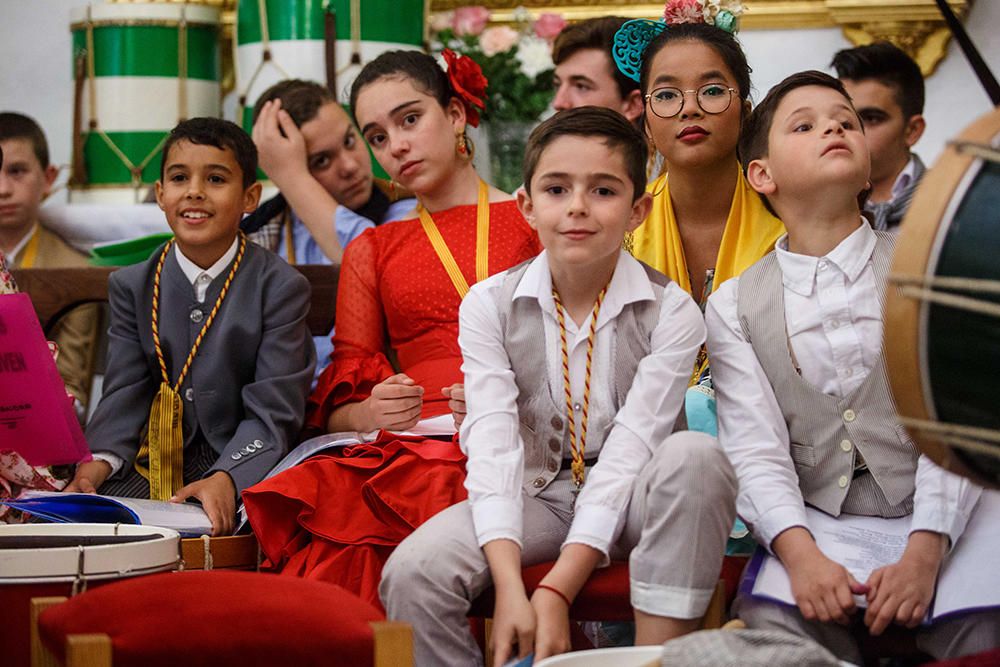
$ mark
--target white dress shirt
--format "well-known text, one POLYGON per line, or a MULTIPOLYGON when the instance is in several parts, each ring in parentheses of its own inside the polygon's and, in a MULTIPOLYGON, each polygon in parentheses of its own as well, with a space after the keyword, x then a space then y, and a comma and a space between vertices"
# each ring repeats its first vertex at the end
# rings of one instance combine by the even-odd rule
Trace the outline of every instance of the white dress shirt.
MULTIPOLYGON (((791 457, 787 425, 771 387, 750 343, 743 334, 737 313, 738 277, 726 282, 709 298, 706 311, 709 355, 718 404, 719 438, 736 471, 741 486, 737 501, 738 514, 753 528, 758 541, 768 547, 779 534, 794 526, 807 527, 803 499, 791 457)), ((791 350, 804 380, 828 395, 842 398, 857 389, 877 362, 882 349, 883 331, 881 307, 872 258, 877 236, 865 221, 825 257, 798 255, 787 250, 787 235, 778 240, 775 251, 783 282, 786 326, 791 350)), ((954 543, 961 534, 981 491, 969 482, 938 467, 922 454, 918 461, 911 531, 926 530, 944 534, 954 543)))
MULTIPOLYGON (((586 447, 587 458, 600 451, 600 459, 590 471, 576 503, 574 518, 565 543, 584 543, 606 554, 622 528, 635 477, 671 432, 680 410, 695 356, 706 335, 699 309, 687 294, 671 281, 665 289, 658 322, 651 334, 651 353, 640 361, 633 384, 603 444, 591 429, 586 447)), ((520 436, 517 402, 518 390, 504 345, 498 310, 499 294, 506 274, 499 274, 475 285, 461 304, 459 342, 463 353, 467 415, 462 425, 460 442, 469 458, 466 483, 479 545, 502 538, 522 543, 522 484, 524 469, 524 444, 520 436)), ((591 414, 597 405, 612 413, 612 341, 616 334, 616 319, 626 304, 656 298, 644 270, 634 258, 622 251, 599 313, 593 355, 591 385, 591 414)), ((556 405, 565 405, 559 326, 556 317, 547 252, 542 252, 525 271, 513 297, 536 299, 543 314, 548 386, 556 405)), ((591 316, 579 327, 566 316, 571 391, 575 407, 583 402, 587 343, 591 316)), ((581 410, 575 409, 579 434, 581 410)))
MULTIPOLYGON (((178 246, 174 244, 175 257, 178 265, 183 273, 194 289, 196 298, 199 303, 203 303, 209 286, 213 280, 225 270, 235 257, 239 243, 239 238, 236 238, 228 250, 208 269, 203 269, 184 255, 178 246)), ((107 462, 112 468, 112 475, 117 473, 124 465, 124 461, 116 455, 110 452, 92 452, 93 459, 107 462)))

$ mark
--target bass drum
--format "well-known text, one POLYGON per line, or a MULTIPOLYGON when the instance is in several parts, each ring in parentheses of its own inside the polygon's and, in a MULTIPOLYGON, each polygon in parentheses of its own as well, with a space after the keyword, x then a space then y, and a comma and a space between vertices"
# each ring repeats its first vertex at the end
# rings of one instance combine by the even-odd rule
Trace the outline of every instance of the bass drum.
POLYGON ((96 586, 126 578, 178 569, 180 562, 180 535, 173 530, 153 527, 109 524, 27 524, 23 525, 0 525, 0 605, 3 621, 0 625, 0 652, 3 664, 9 667, 27 667, 30 663, 30 602, 33 597, 70 596, 96 586))
POLYGON ((987 486, 1000 488, 1000 298, 1000 108, 970 125, 947 149, 922 182, 901 227, 893 261, 886 301, 885 326, 886 359, 892 388, 901 421, 923 452, 944 468, 987 486))

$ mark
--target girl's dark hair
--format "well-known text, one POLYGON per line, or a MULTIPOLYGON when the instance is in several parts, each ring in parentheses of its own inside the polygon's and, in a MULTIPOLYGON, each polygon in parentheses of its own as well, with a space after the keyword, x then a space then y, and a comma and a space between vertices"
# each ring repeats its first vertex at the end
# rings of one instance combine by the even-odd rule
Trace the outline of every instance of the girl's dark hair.
POLYGON ((455 93, 445 72, 433 57, 418 51, 410 50, 395 50, 383 53, 365 65, 352 85, 350 93, 350 111, 357 124, 355 112, 358 96, 364 87, 382 78, 395 76, 410 79, 417 88, 435 98, 442 107, 446 108, 455 93))
POLYGON ((735 78, 741 101, 749 100, 751 86, 750 75, 752 70, 740 45, 733 34, 711 25, 700 23, 684 23, 670 26, 650 42, 643 53, 640 74, 640 89, 645 93, 649 84, 652 62, 663 47, 672 42, 687 40, 698 41, 713 49, 723 60, 735 78))

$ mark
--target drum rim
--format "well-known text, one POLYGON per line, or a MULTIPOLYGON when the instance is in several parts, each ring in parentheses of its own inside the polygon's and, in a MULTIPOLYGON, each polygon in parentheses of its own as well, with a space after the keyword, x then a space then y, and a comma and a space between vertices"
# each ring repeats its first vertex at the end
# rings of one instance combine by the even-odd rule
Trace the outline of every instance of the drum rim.
MULTIPOLYGON (((221 9, 215 6, 182 3, 156 4, 144 3, 140 4, 118 3, 106 4, 90 3, 90 22, 94 27, 114 25, 118 26, 139 25, 147 25, 146 21, 152 21, 159 25, 177 26, 182 15, 185 19, 190 28, 196 24, 219 27, 221 20, 221 9), (133 19, 139 23, 130 24, 133 19)), ((70 25, 71 31, 85 28, 87 24, 87 5, 72 8, 70 14, 70 25)))
MULTIPOLYGON (((918 189, 900 229, 887 286, 883 324, 885 332, 893 332, 893 343, 884 345, 891 389, 899 416, 920 420, 937 421, 937 415, 932 402, 930 378, 927 370, 926 345, 929 308, 927 302, 902 296, 897 289, 891 289, 894 279, 904 277, 925 280, 939 259, 947 229, 941 222, 952 218, 960 205, 960 199, 982 167, 982 159, 957 152, 950 142, 918 189)), ((945 469, 991 486, 980 474, 963 463, 942 439, 907 427, 907 431, 923 453, 945 469)), ((1000 109, 995 109, 973 122, 954 140, 990 144, 1000 139, 1000 109)))

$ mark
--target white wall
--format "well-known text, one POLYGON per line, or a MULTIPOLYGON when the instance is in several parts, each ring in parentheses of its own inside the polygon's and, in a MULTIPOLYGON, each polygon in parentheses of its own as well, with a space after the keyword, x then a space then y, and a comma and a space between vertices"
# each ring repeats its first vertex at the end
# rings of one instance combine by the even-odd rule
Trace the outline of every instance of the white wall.
MULTIPOLYGON (((72 108, 71 51, 69 25, 70 8, 85 5, 84 0, 0 0, 0 109, 21 111, 35 117, 46 130, 54 163, 65 164, 70 160, 72 108)), ((991 109, 989 101, 956 44, 952 40, 947 57, 927 83, 927 130, 917 149, 927 161, 934 161, 945 143, 973 120, 991 109)), ((775 83, 791 72, 809 68, 826 69, 834 52, 850 45, 838 29, 744 31, 740 37, 754 70, 753 79, 758 100, 775 83)), ((990 66, 1000 77, 1000 2, 993 0, 977 0, 965 25, 990 66)))

